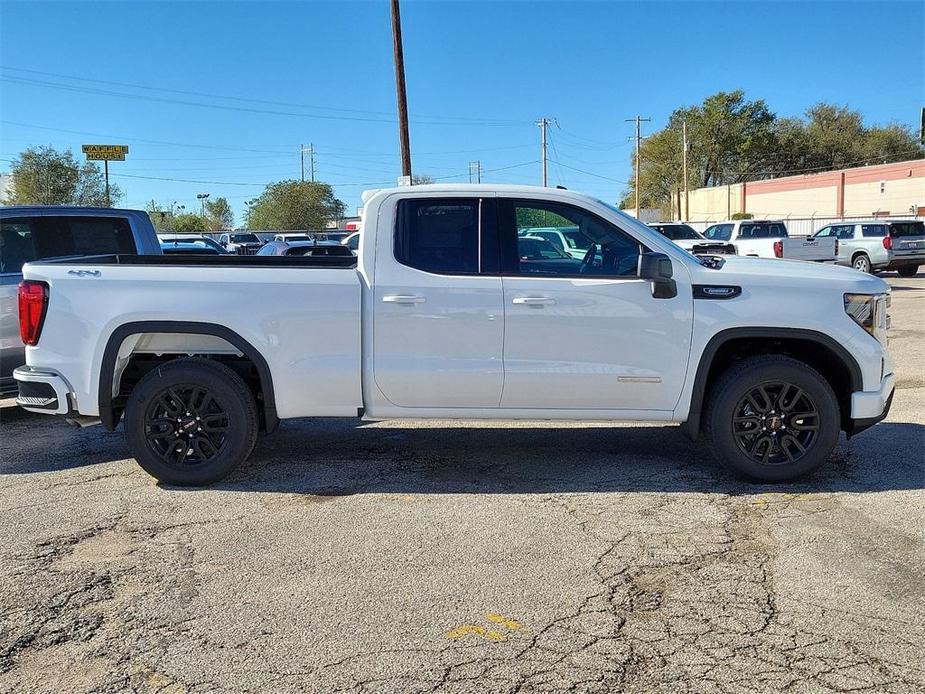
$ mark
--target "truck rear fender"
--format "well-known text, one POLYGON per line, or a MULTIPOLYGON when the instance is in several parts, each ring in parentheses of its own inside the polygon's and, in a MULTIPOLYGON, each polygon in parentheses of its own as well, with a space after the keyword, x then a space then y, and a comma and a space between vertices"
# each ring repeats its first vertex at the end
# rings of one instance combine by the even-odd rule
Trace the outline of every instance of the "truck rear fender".
POLYGON ((141 353, 166 360, 175 355, 195 355, 230 359, 248 363, 255 369, 258 381, 252 387, 263 416, 263 425, 268 432, 274 430, 278 423, 272 375, 264 357, 254 346, 238 334, 225 326, 201 322, 159 321, 137 321, 118 326, 109 337, 101 359, 98 398, 100 420, 107 429, 113 430, 119 422, 124 405, 121 384, 126 370, 133 358, 141 353))

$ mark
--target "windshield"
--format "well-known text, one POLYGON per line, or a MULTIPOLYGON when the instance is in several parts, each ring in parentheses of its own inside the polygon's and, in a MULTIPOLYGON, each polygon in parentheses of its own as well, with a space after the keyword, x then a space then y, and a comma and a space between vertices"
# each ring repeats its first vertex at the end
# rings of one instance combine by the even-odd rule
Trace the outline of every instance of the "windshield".
POLYGON ((915 236, 921 236, 925 235, 925 223, 918 221, 910 221, 908 222, 895 222, 890 225, 890 236, 894 238, 899 238, 915 236))
POLYGON ((231 234, 231 241, 234 243, 259 243, 258 237, 254 234, 231 234))
POLYGON ((683 224, 673 224, 671 225, 654 225, 654 228, 672 241, 683 240, 698 240, 702 237, 691 227, 683 224))
POLYGON ((739 229, 738 238, 748 239, 769 238, 787 238, 787 233, 783 223, 750 223, 748 224, 742 224, 739 229))
POLYGON ((718 224, 710 227, 704 231, 703 235, 706 239, 726 241, 730 239, 733 226, 732 224, 718 224))

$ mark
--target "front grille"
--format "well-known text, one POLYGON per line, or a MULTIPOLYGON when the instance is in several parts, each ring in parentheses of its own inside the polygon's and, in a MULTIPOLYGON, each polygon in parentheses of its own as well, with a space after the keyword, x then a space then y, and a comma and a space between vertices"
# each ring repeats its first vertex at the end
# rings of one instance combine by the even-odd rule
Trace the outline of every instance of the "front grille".
POLYGON ((251 247, 237 246, 237 255, 256 255, 259 249, 258 247, 251 247))

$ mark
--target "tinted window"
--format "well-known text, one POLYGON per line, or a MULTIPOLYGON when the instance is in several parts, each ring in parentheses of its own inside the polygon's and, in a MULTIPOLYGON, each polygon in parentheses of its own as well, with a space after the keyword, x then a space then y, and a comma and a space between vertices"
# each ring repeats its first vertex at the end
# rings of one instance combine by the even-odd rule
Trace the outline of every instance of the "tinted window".
POLYGON ((847 225, 840 225, 832 227, 832 235, 839 239, 846 240, 851 240, 854 236, 854 224, 849 224, 847 225))
POLYGON ((446 274, 470 274, 479 272, 479 227, 478 223, 479 201, 467 199, 408 199, 399 201, 395 245, 395 258, 402 264, 425 271, 446 274))
POLYGON ((925 223, 916 221, 908 222, 897 222, 889 224, 889 232, 891 237, 897 238, 917 236, 921 236, 925 235, 925 223))
POLYGON ((783 224, 777 223, 751 223, 747 224, 742 224, 739 229, 738 238, 745 239, 773 238, 785 238, 787 234, 783 224))
POLYGON ((37 230, 35 243, 38 256, 43 258, 75 255, 136 254, 136 247, 128 220, 121 218, 75 216, 71 217, 43 217, 35 219, 37 230))
POLYGON ((32 223, 25 219, 5 219, 0 221, 0 273, 19 273, 24 263, 36 259, 32 223))
POLYGON ((705 230, 704 235, 705 238, 713 240, 721 240, 726 241, 730 239, 734 224, 718 224, 712 226, 705 230))
POLYGON ((233 243, 259 243, 259 240, 257 236, 253 234, 234 234, 230 236, 233 243))
POLYGON ((886 226, 882 224, 869 224, 865 225, 861 225, 862 235, 864 237, 885 237, 887 234, 886 226))
POLYGON ((640 250, 640 244, 613 225, 588 211, 562 204, 525 200, 499 200, 499 217, 505 243, 516 242, 518 246, 505 254, 505 274, 533 274, 571 276, 631 277, 636 275, 640 250), (563 250, 550 244, 541 245, 545 240, 537 231, 543 227, 554 227, 573 241, 563 250), (542 220, 542 227, 535 223, 542 220))
POLYGON ((833 235, 833 227, 824 227, 818 231, 813 235, 814 237, 823 238, 833 235))
POLYGON ((667 224, 663 225, 653 225, 655 229, 672 241, 679 240, 697 240, 700 238, 696 231, 691 226, 680 224, 674 224, 670 225, 667 224))
POLYGON ((350 237, 345 245, 353 251, 358 251, 359 241, 360 238, 358 233, 357 235, 350 237))

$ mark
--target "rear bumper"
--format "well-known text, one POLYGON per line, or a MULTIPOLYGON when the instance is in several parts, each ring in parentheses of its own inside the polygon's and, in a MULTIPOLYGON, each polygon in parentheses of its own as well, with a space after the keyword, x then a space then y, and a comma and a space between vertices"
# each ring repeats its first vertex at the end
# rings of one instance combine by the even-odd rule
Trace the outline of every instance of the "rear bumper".
POLYGON ((851 416, 849 425, 846 430, 846 434, 850 437, 867 429, 886 418, 889 412, 895 390, 895 377, 892 373, 883 377, 879 391, 868 392, 856 392, 851 395, 851 416))
POLYGON ((18 386, 17 405, 31 412, 50 414, 65 415, 71 413, 71 409, 69 397, 69 387, 62 377, 54 373, 39 371, 27 366, 21 366, 14 370, 13 377, 16 381, 18 386))

